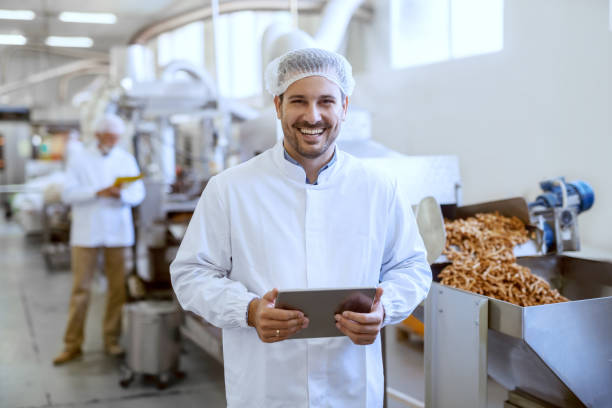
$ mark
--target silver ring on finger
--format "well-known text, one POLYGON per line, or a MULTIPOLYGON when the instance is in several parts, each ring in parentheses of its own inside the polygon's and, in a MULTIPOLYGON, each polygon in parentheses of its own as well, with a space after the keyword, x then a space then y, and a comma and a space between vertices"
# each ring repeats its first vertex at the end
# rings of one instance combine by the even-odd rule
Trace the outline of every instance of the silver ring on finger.
POLYGON ((280 331, 278 328, 276 331, 276 337, 280 337, 280 331))

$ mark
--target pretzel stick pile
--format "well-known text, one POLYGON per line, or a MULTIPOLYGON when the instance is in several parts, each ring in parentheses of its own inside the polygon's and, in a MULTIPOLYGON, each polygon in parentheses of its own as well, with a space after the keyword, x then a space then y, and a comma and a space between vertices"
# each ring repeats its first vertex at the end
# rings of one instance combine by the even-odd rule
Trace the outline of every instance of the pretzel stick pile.
POLYGON ((478 214, 474 217, 451 221, 445 220, 447 239, 444 253, 452 263, 439 274, 440 282, 446 285, 488 296, 522 306, 528 306, 569 301, 555 290, 545 280, 531 273, 530 269, 517 264, 513 251, 513 247, 528 240, 528 232, 521 220, 516 217, 505 217, 496 212, 478 214))

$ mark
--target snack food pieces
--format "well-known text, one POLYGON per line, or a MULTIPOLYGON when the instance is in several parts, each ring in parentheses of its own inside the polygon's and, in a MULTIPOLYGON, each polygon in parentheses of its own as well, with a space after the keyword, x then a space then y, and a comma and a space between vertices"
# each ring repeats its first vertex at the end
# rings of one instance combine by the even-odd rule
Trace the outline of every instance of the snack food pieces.
POLYGON ((514 246, 526 242, 529 234, 522 221, 516 217, 505 217, 496 212, 478 214, 474 217, 451 221, 445 220, 447 239, 444 253, 453 264, 444 268, 439 277, 442 284, 484 295, 522 306, 528 306, 569 301, 543 279, 531 273, 530 269, 517 264, 513 251, 514 246))

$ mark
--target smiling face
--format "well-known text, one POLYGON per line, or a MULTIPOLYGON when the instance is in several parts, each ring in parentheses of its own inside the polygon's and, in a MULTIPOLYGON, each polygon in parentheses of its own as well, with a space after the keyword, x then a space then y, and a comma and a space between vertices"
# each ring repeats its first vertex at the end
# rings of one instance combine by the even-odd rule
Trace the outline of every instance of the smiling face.
POLYGON ((342 122, 345 118, 348 104, 348 97, 342 97, 340 89, 334 82, 319 76, 311 76, 299 80, 290 85, 282 97, 276 96, 274 100, 277 112, 277 116, 281 121, 284 134, 284 147, 291 156, 298 161, 319 159, 326 160, 330 159, 333 152, 332 147, 340 131, 342 122))

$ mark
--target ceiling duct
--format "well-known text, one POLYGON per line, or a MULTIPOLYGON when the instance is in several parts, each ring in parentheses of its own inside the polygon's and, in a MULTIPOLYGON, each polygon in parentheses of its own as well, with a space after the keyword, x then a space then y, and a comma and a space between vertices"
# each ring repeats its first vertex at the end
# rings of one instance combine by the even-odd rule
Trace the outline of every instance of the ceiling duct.
POLYGON ((351 19, 355 12, 364 0, 330 0, 321 14, 321 22, 314 39, 318 46, 325 49, 333 51, 337 51, 345 34, 351 19))

